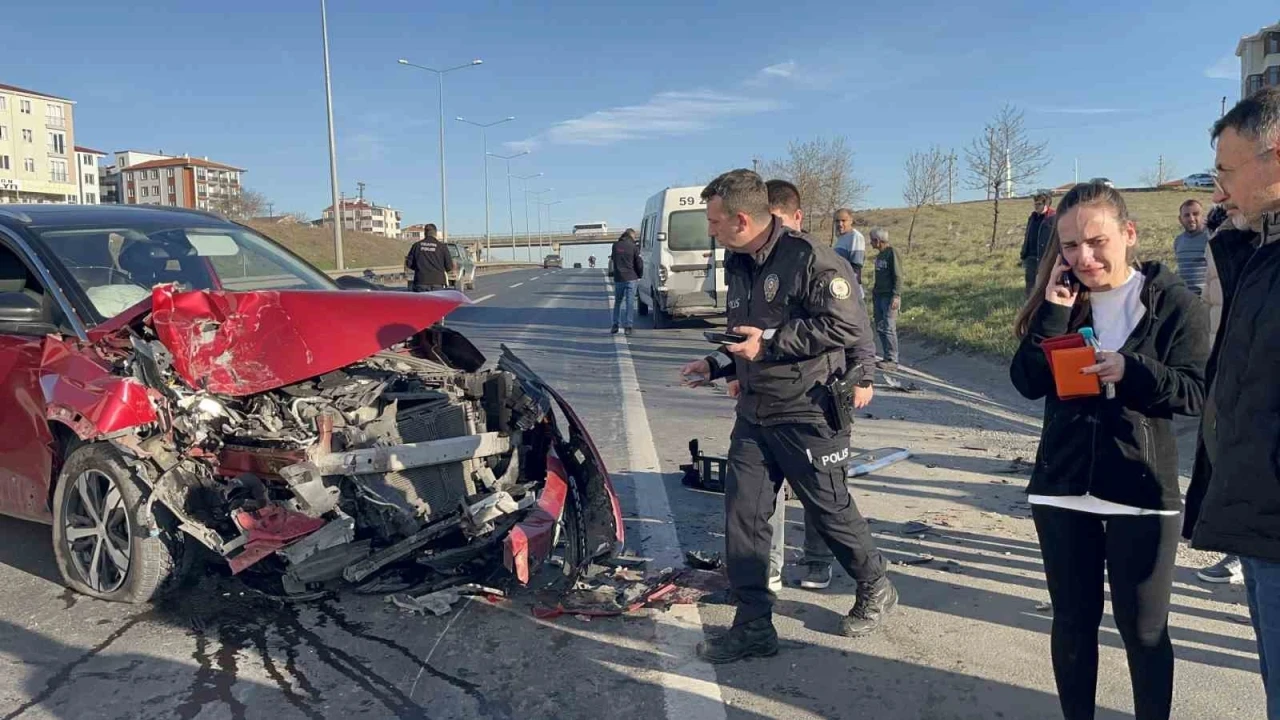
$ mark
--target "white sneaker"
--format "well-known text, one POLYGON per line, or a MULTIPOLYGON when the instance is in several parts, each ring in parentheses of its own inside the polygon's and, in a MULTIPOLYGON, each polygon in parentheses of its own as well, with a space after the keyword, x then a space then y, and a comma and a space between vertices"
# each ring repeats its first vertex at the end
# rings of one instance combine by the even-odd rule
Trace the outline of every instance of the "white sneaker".
POLYGON ((784 585, 782 575, 778 575, 776 576, 770 576, 768 583, 768 588, 775 593, 781 591, 784 585))

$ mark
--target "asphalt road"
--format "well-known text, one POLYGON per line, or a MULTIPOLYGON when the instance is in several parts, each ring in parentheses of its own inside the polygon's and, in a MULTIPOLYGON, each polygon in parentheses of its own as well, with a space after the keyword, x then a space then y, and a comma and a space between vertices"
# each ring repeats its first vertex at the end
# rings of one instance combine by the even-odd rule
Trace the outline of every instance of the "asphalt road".
MULTIPOLYGON (((906 343, 903 380, 919 390, 908 394, 881 389, 854 439, 857 447, 909 446, 913 459, 856 482, 856 496, 890 561, 926 551, 936 559, 925 566, 894 566, 904 603, 886 631, 856 643, 831 634, 852 601, 852 581, 838 572, 831 589, 817 594, 789 586, 780 593, 776 617, 784 648, 778 656, 714 669, 692 659, 692 647, 705 633, 727 626, 731 611, 722 607, 683 608, 651 619, 535 620, 527 597, 496 605, 480 600, 459 603, 446 618, 408 616, 376 596, 349 595, 316 604, 278 606, 220 578, 206 578, 178 601, 142 610, 73 596, 58 584, 46 527, 0 518, 0 718, 310 718, 349 717, 692 718, 839 717, 916 718, 1059 718, 1048 655, 1050 613, 1037 604, 1048 598, 1021 490, 1025 475, 1003 473, 1013 458, 1034 452, 1037 410, 1010 393, 998 367, 949 357, 928 357, 906 343), (931 523, 930 533, 907 535, 900 524, 913 519, 931 523)), ((692 390, 678 386, 678 365, 707 351, 700 332, 712 325, 696 319, 657 333, 642 319, 633 338, 609 335, 609 295, 601 270, 522 271, 478 278, 473 303, 448 319, 492 358, 504 342, 565 395, 588 423, 623 499, 630 549, 669 567, 688 549, 723 550, 721 496, 682 488, 677 470, 695 436, 711 453, 725 450, 734 412, 723 388, 692 390)), ((1211 558, 1185 552, 1175 587, 1173 633, 1178 662, 1175 718, 1262 718, 1262 698, 1241 589, 1196 584, 1191 570, 1211 558)), ((1123 652, 1109 616, 1103 626, 1099 717, 1116 719, 1132 712, 1123 652)), ((787 508, 789 553, 797 560, 802 513, 794 503, 787 508)))

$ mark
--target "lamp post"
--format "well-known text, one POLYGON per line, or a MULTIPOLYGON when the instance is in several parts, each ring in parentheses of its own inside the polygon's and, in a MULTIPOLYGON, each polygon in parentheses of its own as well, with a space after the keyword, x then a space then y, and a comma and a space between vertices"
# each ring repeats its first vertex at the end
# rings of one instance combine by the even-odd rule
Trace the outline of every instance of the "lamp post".
POLYGON ((320 1, 321 10, 324 70, 329 145, 331 190, 334 214, 333 232, 336 270, 345 270, 343 254, 341 208, 339 201, 339 190, 332 102, 327 31, 327 17, 325 0, 320 1))
POLYGON ((509 221, 510 245, 513 251, 513 261, 514 257, 515 240, 514 236, 513 203, 511 185, 510 160, 529 154, 529 151, 523 151, 512 155, 501 155, 493 153, 486 153, 490 157, 497 158, 506 161, 506 173, 508 189, 509 221))
POLYGON ((399 64, 435 73, 438 79, 439 131, 440 180, 441 188, 441 230, 443 238, 448 239, 446 178, 445 169, 443 86, 443 77, 446 73, 482 64, 482 60, 476 59, 468 63, 440 70, 412 63, 403 58, 398 60, 399 64))
POLYGON ((488 123, 478 123, 458 116, 457 120, 480 128, 482 133, 482 141, 484 149, 483 163, 484 167, 485 221, 486 255, 491 258, 490 227, 489 182, 488 170, 487 129, 500 124, 514 120, 515 116, 509 116, 503 119, 488 123))
POLYGON ((549 239, 553 232, 553 225, 552 220, 551 207, 564 201, 560 200, 548 202, 540 202, 540 205, 545 206, 547 210, 548 221, 547 230, 547 240, 548 252, 552 246, 549 239))
MULTIPOLYGON (((527 260, 532 261, 532 257, 531 242, 529 232, 528 205, 528 197, 527 180, 533 178, 540 177, 544 174, 541 172, 525 176, 511 176, 522 181, 522 191, 524 196, 526 227, 526 238, 527 260)), ((513 259, 514 257, 514 246, 513 248, 513 259)))
MULTIPOLYGON (((539 191, 528 191, 526 188, 526 204, 527 206, 528 195, 531 194, 535 196, 535 204, 541 203, 539 195, 553 190, 551 188, 547 188, 539 191)), ((538 211, 539 246, 540 255, 542 252, 542 241, 541 218, 541 211, 539 206, 538 211)))

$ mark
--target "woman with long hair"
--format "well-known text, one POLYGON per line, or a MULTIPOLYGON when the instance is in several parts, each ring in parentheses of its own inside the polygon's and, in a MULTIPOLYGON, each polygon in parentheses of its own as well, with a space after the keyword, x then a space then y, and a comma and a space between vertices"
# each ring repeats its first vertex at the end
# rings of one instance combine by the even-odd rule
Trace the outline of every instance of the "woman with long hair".
POLYGON ((1172 415, 1198 415, 1203 400, 1209 343, 1206 308, 1172 271, 1157 262, 1134 263, 1137 230, 1120 192, 1099 182, 1075 185, 1058 203, 1056 227, 1038 271, 1036 283, 1015 324, 1021 342, 1011 365, 1011 378, 1018 391, 1029 399, 1045 398, 1043 429, 1028 492, 1053 608, 1051 655, 1062 711, 1067 720, 1094 718, 1098 664, 1098 634, 1104 607, 1104 569, 1110 588, 1114 619, 1127 652, 1137 720, 1167 720, 1171 710, 1174 662, 1167 622, 1182 507, 1172 415), (1049 353, 1060 344, 1092 346, 1093 357, 1083 367, 1063 362, 1051 367, 1049 353), (1096 377, 1095 391, 1072 391, 1060 398, 1058 382, 1080 380, 1082 374, 1096 377))

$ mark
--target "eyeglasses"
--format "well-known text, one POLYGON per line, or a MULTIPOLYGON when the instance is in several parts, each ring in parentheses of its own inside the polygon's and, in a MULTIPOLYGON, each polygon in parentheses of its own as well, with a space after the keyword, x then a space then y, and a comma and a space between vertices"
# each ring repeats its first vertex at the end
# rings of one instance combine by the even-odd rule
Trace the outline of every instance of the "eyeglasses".
MULTIPOLYGON (((1223 178, 1237 171, 1249 163, 1245 163, 1235 168, 1230 168, 1224 169, 1214 168, 1210 169, 1208 173, 1211 177, 1217 189, 1225 192, 1226 190, 1222 183, 1223 178)), ((1250 162, 1258 158, 1266 156, 1275 152, 1274 149, 1269 148, 1250 156, 1250 162)))

